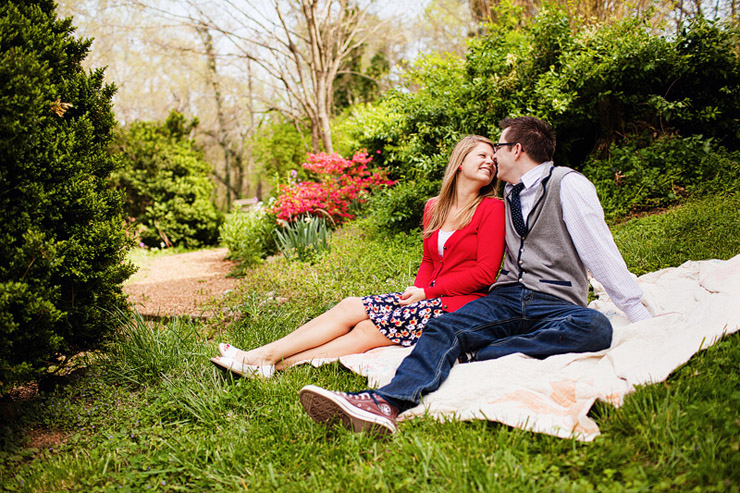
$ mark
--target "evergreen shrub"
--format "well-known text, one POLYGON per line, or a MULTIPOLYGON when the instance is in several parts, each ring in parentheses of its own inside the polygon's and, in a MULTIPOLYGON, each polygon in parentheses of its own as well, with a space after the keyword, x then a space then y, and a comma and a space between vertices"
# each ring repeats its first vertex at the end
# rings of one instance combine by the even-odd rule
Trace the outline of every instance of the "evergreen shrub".
POLYGON ((135 219, 141 241, 148 246, 183 246, 187 248, 196 248, 214 244, 218 241, 219 227, 224 221, 223 214, 217 210, 213 198, 215 187, 210 178, 212 170, 189 136, 198 123, 196 118, 188 122, 182 113, 172 111, 165 122, 136 122, 119 131, 113 150, 120 154, 123 166, 114 176, 114 184, 126 192, 126 209, 129 216, 135 219))
POLYGON ((57 357, 96 347, 115 327, 111 313, 127 307, 121 285, 133 272, 133 267, 124 261, 130 243, 124 232, 121 194, 109 187, 108 179, 116 164, 108 150, 115 119, 110 105, 115 86, 104 83, 102 70, 87 72, 80 66, 92 42, 75 38, 71 19, 57 19, 53 1, 7 1, 0 4, 0 176, 0 209, 3 215, 3 225, 0 229, 0 392, 15 382, 38 375, 40 370, 58 362, 57 357))

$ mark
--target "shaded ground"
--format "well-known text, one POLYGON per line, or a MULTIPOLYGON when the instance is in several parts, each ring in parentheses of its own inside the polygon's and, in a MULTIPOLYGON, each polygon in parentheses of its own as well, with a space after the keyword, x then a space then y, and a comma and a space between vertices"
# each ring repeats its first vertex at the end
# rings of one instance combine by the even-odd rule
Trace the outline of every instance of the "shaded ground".
POLYGON ((124 291, 135 308, 143 315, 149 317, 183 315, 202 317, 209 317, 211 309, 207 307, 209 301, 215 298, 220 298, 227 292, 233 289, 238 281, 233 278, 226 277, 236 265, 226 259, 227 249, 221 248, 177 254, 159 256, 148 261, 124 287, 124 291))
MULTIPOLYGON (((227 249, 221 248, 177 254, 155 256, 134 263, 140 264, 139 269, 124 287, 124 292, 129 296, 129 300, 140 313, 147 317, 165 317, 180 315, 209 318, 215 310, 220 310, 220 303, 210 303, 220 300, 227 291, 234 289, 239 280, 227 277, 235 266, 234 262, 226 260, 227 249)), ((40 392, 51 392, 58 386, 71 383, 82 375, 84 368, 61 375, 51 375, 36 382, 14 388, 7 394, 0 397, 0 437, 8 436, 12 431, 6 427, 21 418, 23 405, 38 397, 40 392)), ((67 440, 68 433, 40 426, 22 431, 28 437, 23 449, 31 450, 33 456, 56 448, 67 440)), ((3 485, 0 485, 0 491, 4 491, 3 485)))

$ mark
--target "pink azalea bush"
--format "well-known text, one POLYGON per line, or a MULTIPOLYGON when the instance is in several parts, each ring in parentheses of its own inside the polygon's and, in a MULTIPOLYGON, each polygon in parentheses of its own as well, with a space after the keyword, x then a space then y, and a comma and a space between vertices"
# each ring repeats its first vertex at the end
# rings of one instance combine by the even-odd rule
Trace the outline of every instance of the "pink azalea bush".
POLYGON ((280 193, 271 211, 280 220, 291 222, 301 215, 329 216, 336 225, 355 217, 350 211, 351 204, 365 202, 370 192, 381 187, 394 185, 396 182, 388 180, 384 170, 368 171, 368 165, 373 159, 365 150, 356 151, 350 160, 335 153, 308 154, 307 162, 301 165, 319 176, 320 182, 299 182, 279 186, 280 193))

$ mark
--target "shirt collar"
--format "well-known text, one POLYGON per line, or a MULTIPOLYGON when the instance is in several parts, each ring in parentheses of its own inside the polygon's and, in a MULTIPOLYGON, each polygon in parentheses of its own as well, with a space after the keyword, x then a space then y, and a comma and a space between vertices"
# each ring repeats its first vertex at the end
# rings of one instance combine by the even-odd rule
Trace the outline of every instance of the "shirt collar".
MULTIPOLYGON (((520 181, 524 184, 524 190, 530 189, 538 184, 542 179, 546 171, 554 164, 553 161, 547 161, 533 168, 523 175, 520 181)), ((513 185, 508 183, 507 183, 505 190, 506 194, 509 194, 513 185)))

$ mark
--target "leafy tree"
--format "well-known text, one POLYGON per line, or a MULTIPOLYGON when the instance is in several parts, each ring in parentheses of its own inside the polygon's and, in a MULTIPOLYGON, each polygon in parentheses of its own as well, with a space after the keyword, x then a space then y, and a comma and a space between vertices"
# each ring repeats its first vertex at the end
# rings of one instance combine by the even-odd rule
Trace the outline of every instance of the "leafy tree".
MULTIPOLYGON (((383 151, 375 161, 377 165, 386 168, 391 179, 440 179, 446 164, 445 153, 451 150, 458 139, 463 135, 465 126, 463 122, 468 104, 464 65, 464 60, 449 54, 432 54, 419 57, 405 75, 405 84, 409 90, 390 91, 376 107, 363 107, 355 109, 353 118, 357 125, 353 128, 347 121, 342 128, 360 148, 383 151)), ((491 121, 492 128, 496 125, 491 121)))
POLYGON ((256 196, 261 199, 265 198, 270 192, 276 192, 279 185, 287 181, 289 173, 294 170, 298 171, 297 179, 304 180, 309 176, 300 165, 309 147, 305 145, 305 138, 293 124, 289 122, 279 114, 273 112, 262 120, 249 143, 256 166, 256 179, 257 185, 256 196), (263 182, 268 186, 264 187, 263 182))
MULTIPOLYGON (((388 169, 390 178, 426 183, 441 179, 447 153, 461 135, 472 133, 497 137, 500 119, 529 113, 550 121, 559 136, 556 161, 576 168, 606 166, 615 183, 630 183, 651 191, 644 205, 615 202, 622 213, 662 204, 669 204, 682 194, 674 190, 699 191, 689 183, 695 175, 689 169, 697 164, 690 159, 680 160, 679 155, 700 156, 694 149, 705 147, 704 141, 731 151, 740 150, 740 54, 737 28, 700 19, 686 25, 675 37, 657 35, 645 17, 588 25, 559 8, 541 8, 532 21, 524 21, 516 7, 497 11, 497 24, 484 35, 471 40, 464 60, 453 56, 431 55, 420 57, 406 75, 405 89, 391 93, 373 110, 365 106, 355 112, 356 127, 345 121, 342 128, 358 146, 381 151, 381 164, 388 169), (624 158, 622 146, 640 154, 642 148, 653 163, 662 162, 672 171, 669 189, 647 183, 655 173, 632 172, 640 163, 624 158), (628 172, 636 181, 617 179, 628 172)), ((422 198, 404 186, 390 190, 382 204, 410 206, 409 200, 422 198), (397 200, 391 197, 396 193, 404 195, 397 200)), ((376 212, 386 218, 406 217, 409 213, 393 209, 376 212)), ((732 159, 722 160, 723 174, 731 177, 732 159)), ((613 193, 627 193, 618 187, 613 193)))
POLYGON ((372 0, 353 1, 345 0, 302 0, 298 2, 282 2, 272 0, 259 5, 230 3, 228 20, 222 20, 207 8, 197 7, 199 24, 225 36, 243 59, 254 61, 282 90, 273 96, 269 106, 278 110, 296 125, 302 125, 307 120, 311 129, 312 152, 333 152, 330 122, 334 92, 334 83, 338 74, 356 49, 376 36, 382 25, 371 12, 372 0), (288 99, 283 104, 279 102, 285 95, 288 99))
POLYGON ((70 356, 81 350, 96 347, 114 328, 111 312, 127 306, 120 286, 134 269, 123 261, 129 244, 123 229, 122 199, 119 192, 110 189, 107 179, 114 168, 114 160, 107 149, 115 122, 110 103, 115 87, 104 83, 102 70, 86 73, 80 66, 90 47, 90 41, 75 38, 71 19, 58 20, 52 0, 7 1, 0 4, 0 163, 0 208, 3 214, 3 226, 0 230, 0 389, 34 375, 51 363, 58 364, 57 356, 70 356))
POLYGON ((366 49, 366 44, 356 48, 346 63, 345 69, 340 71, 334 82, 333 109, 336 114, 354 104, 373 102, 380 96, 379 79, 388 74, 391 65, 383 49, 377 52, 370 58, 368 66, 363 70, 362 61, 362 56, 366 49))
POLYGON ((137 122, 119 132, 113 149, 120 154, 124 166, 114 176, 114 184, 126 191, 126 209, 130 217, 135 218, 142 242, 150 246, 159 246, 162 242, 167 246, 182 245, 188 248, 195 248, 216 243, 218 239, 218 229, 223 221, 223 215, 217 210, 213 201, 214 183, 210 180, 211 168, 195 147, 189 135, 197 123, 197 119, 187 122, 185 116, 173 110, 165 122, 137 122))

